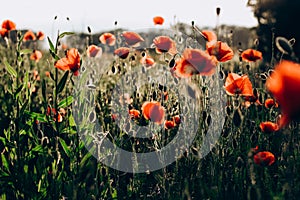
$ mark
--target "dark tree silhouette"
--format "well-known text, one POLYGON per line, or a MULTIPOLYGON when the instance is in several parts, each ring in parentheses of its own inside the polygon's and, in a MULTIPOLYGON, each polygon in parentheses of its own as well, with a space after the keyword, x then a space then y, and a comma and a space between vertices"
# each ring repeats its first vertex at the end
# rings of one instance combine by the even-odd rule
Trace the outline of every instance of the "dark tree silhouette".
MULTIPOLYGON (((263 53, 265 61, 270 62, 272 61, 272 56, 273 54, 275 59, 279 59, 281 55, 276 47, 275 42, 275 38, 279 36, 284 37, 289 40, 293 38, 295 39, 295 44, 293 45, 293 49, 297 58, 300 59, 300 27, 298 21, 300 13, 300 0, 248 0, 248 6, 252 7, 254 14, 258 21, 258 26, 257 33, 259 41, 258 49, 263 53)), ((285 56, 286 59, 295 59, 288 56, 285 56)))

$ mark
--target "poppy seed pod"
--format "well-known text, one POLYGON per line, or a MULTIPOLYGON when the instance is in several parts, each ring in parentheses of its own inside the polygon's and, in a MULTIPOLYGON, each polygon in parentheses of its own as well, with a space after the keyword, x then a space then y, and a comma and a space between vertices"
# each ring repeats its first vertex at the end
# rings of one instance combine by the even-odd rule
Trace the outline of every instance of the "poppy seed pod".
POLYGON ((222 8, 218 7, 217 6, 216 11, 217 16, 221 15, 220 14, 221 9, 222 8))

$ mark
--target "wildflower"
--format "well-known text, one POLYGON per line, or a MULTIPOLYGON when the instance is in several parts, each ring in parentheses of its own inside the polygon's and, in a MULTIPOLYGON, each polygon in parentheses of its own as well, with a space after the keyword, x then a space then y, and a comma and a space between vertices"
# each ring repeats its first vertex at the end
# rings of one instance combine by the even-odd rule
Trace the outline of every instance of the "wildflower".
POLYGON ((2 23, 0 31, 1 36, 4 38, 4 37, 8 37, 8 35, 9 31, 17 29, 16 28, 16 24, 10 20, 4 20, 2 23))
POLYGON ((24 35, 23 39, 24 43, 25 41, 36 40, 36 37, 34 33, 30 30, 28 30, 24 35))
POLYGON ((266 108, 271 109, 269 108, 276 107, 274 108, 278 107, 278 103, 274 101, 276 100, 270 98, 265 100, 265 104, 264 104, 266 108))
POLYGON ((288 124, 292 120, 299 120, 300 116, 300 86, 299 88, 300 82, 300 64, 289 61, 284 60, 276 66, 274 71, 268 79, 267 78, 266 85, 267 89, 272 93, 275 99, 279 104, 282 112, 282 116, 279 122, 280 126, 284 126, 288 124))
POLYGON ((258 60, 261 60, 262 58, 262 53, 259 51, 252 49, 248 49, 244 51, 243 51, 241 55, 242 59, 249 62, 254 62, 258 60))
POLYGON ((227 94, 232 96, 238 94, 239 94, 243 96, 254 96, 253 93, 252 84, 249 79, 247 75, 243 75, 241 76, 235 73, 229 73, 226 79, 224 87, 226 91, 227 94))
POLYGON ((124 38, 127 45, 135 47, 140 45, 139 44, 139 43, 144 41, 144 40, 138 33, 126 31, 122 33, 123 38, 124 38))
POLYGON ((156 52, 162 54, 160 53, 165 53, 167 52, 173 55, 177 53, 176 45, 174 41, 170 38, 167 36, 159 36, 155 38, 154 37, 153 42, 156 47, 156 52))
POLYGON ((48 71, 45 72, 46 77, 50 77, 50 72, 48 71))
POLYGON ((87 49, 87 56, 90 57, 101 57, 102 55, 102 48, 95 45, 90 45, 87 49))
POLYGON ((217 34, 216 36, 215 32, 208 30, 205 30, 201 31, 202 34, 205 38, 207 42, 213 42, 211 43, 217 42, 217 34))
POLYGON ((262 122, 260 123, 260 127, 262 132, 269 133, 274 132, 279 130, 279 126, 276 124, 272 122, 268 121, 266 122, 262 122))
POLYGON ((175 123, 173 120, 166 120, 164 124, 165 129, 170 129, 174 128, 176 124, 175 123))
POLYGON ((116 39, 116 37, 111 33, 103 33, 99 38, 99 39, 102 44, 106 44, 110 46, 111 46, 115 45, 116 39))
POLYGON ((142 57, 140 61, 141 63, 142 64, 146 67, 150 67, 154 65, 155 63, 154 59, 149 56, 144 56, 146 57, 142 57))
POLYGON ((153 18, 154 25, 163 25, 164 21, 164 18, 160 16, 157 16, 153 18))
POLYGON ((130 109, 129 112, 130 117, 133 119, 138 119, 140 115, 140 111, 139 111, 135 109, 130 109))
POLYGON ((45 36, 45 35, 42 31, 38 31, 36 34, 37 41, 38 40, 43 40, 45 36))
POLYGON ((256 165, 264 166, 268 166, 272 165, 275 161, 275 157, 271 152, 267 151, 262 151, 264 152, 259 152, 255 154, 253 158, 254 158, 254 163, 258 164, 256 165))
POLYGON ((30 59, 36 62, 38 62, 42 57, 42 52, 38 50, 34 50, 32 54, 30 55, 30 59))
POLYGON ((220 41, 216 41, 218 42, 208 42, 206 45, 207 52, 212 56, 215 56, 219 62, 224 62, 228 61, 232 59, 234 55, 233 51, 227 44, 220 41))
POLYGON ((150 120, 158 124, 162 124, 164 120, 164 114, 165 116, 164 109, 160 104, 159 102, 155 101, 150 101, 152 102, 147 102, 143 103, 142 108, 142 112, 145 119, 150 120))
POLYGON ((114 51, 114 54, 123 59, 126 59, 128 57, 130 50, 128 47, 121 47, 117 49, 114 51))
POLYGON ((54 121, 62 122, 63 121, 63 117, 60 112, 56 112, 58 111, 54 108, 51 109, 49 105, 47 108, 47 110, 46 115, 48 116, 52 116, 54 121))
POLYGON ((178 61, 176 63, 173 70, 179 77, 189 77, 195 74, 206 75, 210 75, 214 73, 217 64, 216 60, 205 52, 199 49, 194 49, 186 48, 183 53, 183 57, 178 61))
POLYGON ((177 125, 181 123, 181 119, 179 115, 177 115, 172 118, 173 120, 176 124, 177 125))
POLYGON ((67 51, 66 56, 66 57, 59 60, 55 63, 55 67, 62 70, 71 70, 73 72, 74 76, 78 76, 79 75, 80 63, 80 55, 77 49, 73 48, 67 51))

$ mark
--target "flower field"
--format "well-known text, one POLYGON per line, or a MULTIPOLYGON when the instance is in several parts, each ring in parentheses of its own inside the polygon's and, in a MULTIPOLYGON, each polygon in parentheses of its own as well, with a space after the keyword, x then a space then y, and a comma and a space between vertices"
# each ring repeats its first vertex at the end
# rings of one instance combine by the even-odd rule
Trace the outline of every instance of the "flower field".
POLYGON ((1 72, 0 97, 0 199, 194 199, 296 199, 300 194, 300 138, 299 131, 300 105, 300 66, 293 48, 295 40, 279 36, 273 39, 273 47, 280 55, 273 55, 271 62, 267 62, 258 47, 260 38, 256 35, 244 44, 234 42, 235 32, 221 30, 219 26, 209 29, 201 29, 193 22, 185 26, 189 29, 185 33, 176 25, 167 30, 159 28, 164 22, 164 17, 157 16, 152 19, 157 28, 136 30, 117 29, 93 35, 89 26, 83 38, 79 33, 58 31, 56 39, 52 40, 41 31, 19 30, 16 23, 8 19, 2 21, 0 32, 0 68, 1 72))

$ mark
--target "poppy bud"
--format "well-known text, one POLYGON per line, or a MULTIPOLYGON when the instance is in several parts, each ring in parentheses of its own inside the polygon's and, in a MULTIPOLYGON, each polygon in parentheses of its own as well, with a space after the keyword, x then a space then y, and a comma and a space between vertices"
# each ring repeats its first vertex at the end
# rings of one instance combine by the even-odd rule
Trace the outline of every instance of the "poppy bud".
POLYGON ((222 8, 218 7, 216 9, 217 16, 221 15, 220 14, 221 9, 222 8))

